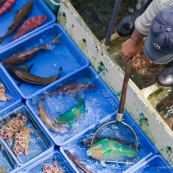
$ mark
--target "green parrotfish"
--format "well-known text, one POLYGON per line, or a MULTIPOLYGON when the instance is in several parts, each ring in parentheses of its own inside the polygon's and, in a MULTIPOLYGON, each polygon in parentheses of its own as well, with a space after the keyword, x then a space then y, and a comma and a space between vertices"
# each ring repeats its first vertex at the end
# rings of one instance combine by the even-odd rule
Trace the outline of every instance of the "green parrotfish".
POLYGON ((119 158, 126 157, 136 157, 138 153, 137 151, 129 149, 123 145, 115 141, 106 139, 102 139, 94 144, 87 150, 87 154, 88 156, 93 158, 97 160, 99 160, 104 163, 105 162, 116 162, 119 158))
POLYGON ((82 98, 78 99, 80 100, 78 104, 77 104, 70 110, 61 115, 56 119, 53 121, 57 124, 67 124, 72 128, 73 128, 75 120, 79 118, 85 111, 85 100, 82 98))

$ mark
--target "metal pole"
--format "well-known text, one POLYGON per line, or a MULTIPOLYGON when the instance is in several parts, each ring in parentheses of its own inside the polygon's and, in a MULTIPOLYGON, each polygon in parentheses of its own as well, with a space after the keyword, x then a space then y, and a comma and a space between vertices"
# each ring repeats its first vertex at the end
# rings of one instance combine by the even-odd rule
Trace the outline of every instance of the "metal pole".
POLYGON ((104 44, 106 45, 104 46, 108 46, 109 44, 112 32, 115 22, 118 11, 119 6, 121 2, 121 0, 116 0, 115 3, 112 16, 110 21, 109 28, 108 28, 105 40, 104 44))

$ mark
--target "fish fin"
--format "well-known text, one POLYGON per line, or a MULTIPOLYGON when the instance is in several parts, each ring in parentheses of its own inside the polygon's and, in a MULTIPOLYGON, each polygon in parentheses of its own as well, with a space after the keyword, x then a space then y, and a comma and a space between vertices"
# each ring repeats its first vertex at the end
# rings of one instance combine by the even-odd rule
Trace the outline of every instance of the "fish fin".
POLYGON ((29 73, 30 71, 34 65, 34 63, 33 63, 29 66, 28 71, 29 73))
POLYGON ((62 72, 63 68, 61 67, 60 66, 59 71, 57 75, 58 77, 62 72))
POLYGON ((68 125, 71 129, 75 128, 75 122, 73 121, 71 122, 69 122, 68 125))
POLYGON ((23 68, 28 71, 28 66, 26 64, 22 64, 23 68))
POLYGON ((105 157, 108 157, 112 151, 110 148, 109 150, 108 150, 102 154, 104 158, 105 157))
POLYGON ((103 167, 106 167, 105 161, 100 161, 103 167))
POLYGON ((32 63, 29 67, 25 64, 22 64, 23 68, 29 72, 30 72, 30 71, 34 65, 34 63, 32 63))
POLYGON ((56 37, 52 39, 54 40, 51 41, 51 44, 55 44, 62 43, 59 38, 56 37))

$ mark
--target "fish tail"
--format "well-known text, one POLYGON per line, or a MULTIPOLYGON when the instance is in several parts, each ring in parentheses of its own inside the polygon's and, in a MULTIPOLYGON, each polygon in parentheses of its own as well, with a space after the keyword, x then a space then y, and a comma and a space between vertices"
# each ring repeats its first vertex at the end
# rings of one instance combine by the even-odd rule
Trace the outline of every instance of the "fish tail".
POLYGON ((50 45, 48 44, 44 44, 42 47, 42 49, 49 50, 50 49, 50 45))
POLYGON ((11 42, 15 40, 21 36, 17 34, 18 35, 16 35, 9 41, 11 42))
POLYGON ((58 44, 62 43, 59 39, 55 37, 52 41, 48 44, 43 45, 43 49, 50 50, 52 47, 52 45, 58 44))
POLYGON ((61 68, 60 66, 59 71, 57 75, 58 77, 62 72, 62 66, 61 68))
POLYGON ((55 37, 51 42, 51 44, 55 44, 62 43, 59 38, 55 37))
POLYGON ((138 153, 137 151, 133 150, 131 150, 128 154, 129 157, 136 157, 138 153))

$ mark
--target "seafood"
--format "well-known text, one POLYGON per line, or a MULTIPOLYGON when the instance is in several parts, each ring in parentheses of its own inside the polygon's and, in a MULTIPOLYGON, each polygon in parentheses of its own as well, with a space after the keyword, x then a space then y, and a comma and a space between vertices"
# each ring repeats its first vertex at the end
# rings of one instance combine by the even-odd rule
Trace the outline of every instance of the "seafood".
POLYGON ((0 42, 1 42, 15 31, 23 21, 25 17, 29 14, 32 8, 33 4, 33 2, 29 2, 27 3, 18 11, 16 16, 12 24, 8 29, 8 31, 4 36, 0 37, 0 42))
POLYGON ((72 154, 68 151, 66 150, 64 150, 68 157, 80 168, 87 173, 93 173, 93 172, 87 169, 85 165, 80 162, 79 159, 78 159, 72 154))
POLYGON ((97 88, 93 85, 86 83, 78 83, 74 82, 74 83, 69 84, 62 87, 57 90, 54 91, 45 95, 44 97, 51 96, 57 94, 77 94, 82 91, 92 91, 96 89, 97 88))
POLYGON ((29 154, 28 148, 30 139, 30 133, 34 133, 33 129, 26 129, 25 127, 21 127, 19 131, 15 134, 14 139, 15 139, 14 144, 13 151, 17 156, 22 154, 24 151, 26 156, 27 155, 29 154))
POLYGON ((11 98, 5 94, 5 89, 4 85, 0 83, 0 101, 4 101, 12 99, 11 98))
POLYGON ((7 0, 2 6, 1 8, 0 6, 0 15, 4 14, 6 11, 10 10, 16 1, 17 0, 7 0))
POLYGON ((173 95, 169 96, 166 97, 156 105, 156 108, 160 113, 161 111, 166 112, 172 105, 173 107, 173 95))
MULTIPOLYGON (((49 50, 50 48, 49 44, 45 44, 34 48, 21 53, 15 54, 10 57, 7 58, 0 62, 2 63, 2 64, 6 66, 8 65, 17 64, 15 65, 20 64, 21 64, 31 59, 34 55, 42 50, 49 50)), ((60 43, 60 40, 57 38, 53 40, 52 43, 53 44, 60 43)))
POLYGON ((18 31, 17 35, 14 36, 11 41, 13 41, 29 32, 34 29, 38 27, 44 23, 47 19, 47 17, 45 16, 35 16, 35 17, 28 19, 25 23, 24 21, 24 25, 23 23, 18 30, 18 31))
POLYGON ((48 165, 43 165, 43 172, 41 173, 63 173, 65 172, 58 167, 58 163, 55 161, 54 160, 54 165, 46 164, 48 165))
MULTIPOLYGON (((99 141, 104 138, 108 139, 109 140, 115 141, 123 145, 129 145, 132 149, 136 149, 136 145, 125 140, 117 138, 109 137, 103 137, 101 138, 97 137, 96 139, 95 137, 94 143, 98 142, 99 141)), ((83 141, 81 141, 81 144, 85 146, 89 146, 87 147, 91 146, 91 144, 92 138, 88 139, 87 139, 83 141)), ((139 146, 138 147, 139 149, 139 146)))
POLYGON ((21 68, 17 66, 13 65, 9 65, 5 67, 7 68, 7 69, 10 74, 16 78, 21 81, 27 82, 32 84, 43 85, 47 85, 55 81, 59 76, 62 71, 62 68, 60 67, 58 74, 54 76, 52 76, 48 78, 46 78, 34 75, 30 73, 29 73, 27 69, 21 68))
POLYGON ((91 146, 87 151, 87 155, 97 160, 99 160, 103 162, 116 162, 116 160, 122 157, 133 157, 137 156, 137 152, 134 150, 129 149, 122 145, 117 142, 110 140, 106 139, 102 139, 91 146))
POLYGON ((79 118, 81 114, 83 114, 85 111, 85 103, 84 99, 80 98, 80 101, 72 110, 68 111, 61 115, 56 119, 53 121, 57 124, 67 124, 72 127, 73 127, 73 124, 75 120, 79 118))
POLYGON ((45 110, 42 102, 40 100, 39 102, 39 111, 40 117, 47 127, 56 132, 61 133, 65 133, 65 131, 58 128, 55 123, 51 121, 51 120, 47 114, 45 110))
POLYGON ((19 130, 19 128, 23 127, 27 121, 27 117, 25 116, 21 116, 21 113, 17 113, 17 116, 13 118, 2 126, 0 130, 0 134, 4 140, 5 139, 6 139, 10 141, 10 143, 12 143, 12 139, 17 131, 19 130))
POLYGON ((1 62, 2 64, 6 66, 6 65, 10 65, 14 64, 18 65, 16 64, 21 64, 29 60, 37 53, 42 50, 47 50, 49 49, 48 45, 42 45, 37 47, 22 53, 12 55, 12 56, 5 59, 1 62))

